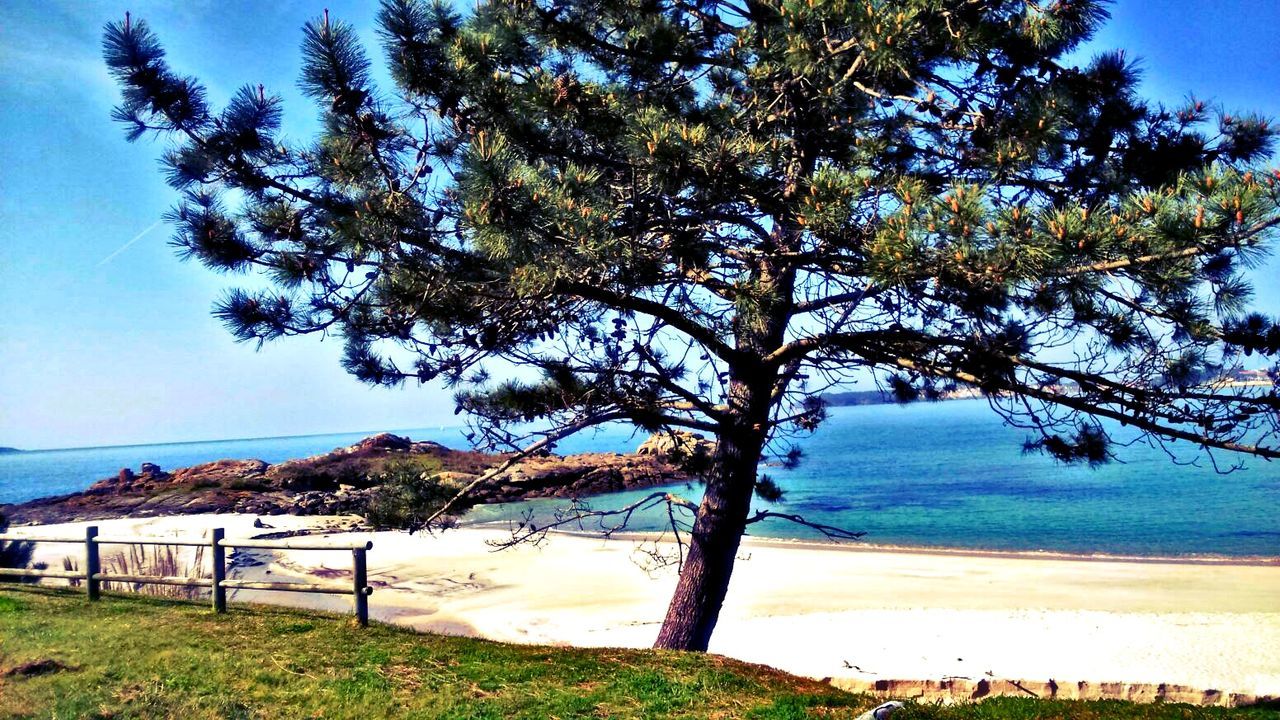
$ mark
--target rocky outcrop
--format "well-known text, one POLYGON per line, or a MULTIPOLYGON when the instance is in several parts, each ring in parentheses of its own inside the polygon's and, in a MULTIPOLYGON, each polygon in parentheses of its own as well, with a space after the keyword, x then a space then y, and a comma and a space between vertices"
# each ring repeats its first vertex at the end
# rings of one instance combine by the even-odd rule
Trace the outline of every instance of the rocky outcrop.
POLYGON ((637 455, 655 457, 675 465, 689 472, 700 472, 708 466, 715 453, 716 443, 697 433, 681 430, 655 433, 637 448, 637 455))
POLYGON ((565 457, 550 455, 528 458, 479 489, 475 497, 483 503, 507 502, 540 497, 580 497, 690 481, 690 475, 665 459, 638 454, 626 455, 615 453, 587 453, 565 457))
MULTIPOLYGON (((48 523, 116 517, 232 512, 266 515, 292 514, 309 515, 362 514, 369 495, 377 490, 384 470, 393 462, 417 462, 428 468, 439 468, 452 484, 464 486, 510 455, 451 449, 434 442, 415 442, 408 438, 384 433, 320 455, 271 465, 261 460, 221 460, 169 471, 149 462, 93 483, 85 492, 0 507, 0 513, 19 523, 48 523)), ((683 448, 703 453, 707 441, 697 436, 673 450, 652 438, 636 454, 594 453, 566 456, 546 454, 524 460, 477 489, 474 499, 479 503, 510 502, 533 498, 558 497, 571 498, 690 481, 683 448)))
POLYGON ((1026 680, 951 678, 936 680, 905 680, 838 677, 830 680, 835 687, 854 693, 914 700, 921 703, 944 703, 982 700, 991 697, 1032 697, 1062 700, 1122 700, 1139 703, 1183 703, 1195 705, 1235 707, 1277 702, 1275 697, 1224 692, 1214 689, 1201 689, 1165 683, 1077 682, 1026 680))
POLYGON ((346 449, 346 453, 356 453, 381 450, 390 451, 406 451, 412 449, 414 442, 409 438, 388 433, 381 433, 365 439, 346 449))
POLYGON ((270 466, 262 460, 221 460, 183 468, 169 474, 153 463, 143 463, 138 474, 125 467, 117 475, 95 482, 84 494, 89 495, 133 495, 163 492, 167 489, 191 486, 196 488, 218 486, 262 477, 270 466))

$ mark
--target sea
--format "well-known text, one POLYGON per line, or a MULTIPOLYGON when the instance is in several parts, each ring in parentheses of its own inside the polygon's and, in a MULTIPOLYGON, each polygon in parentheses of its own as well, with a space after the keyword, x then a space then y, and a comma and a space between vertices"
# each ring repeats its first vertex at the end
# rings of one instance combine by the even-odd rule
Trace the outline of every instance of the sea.
MULTIPOLYGON (((862 542, 890 546, 1161 557, 1280 557, 1280 462, 1218 454, 1218 467, 1186 443, 1165 448, 1138 443, 1116 449, 1118 459, 1099 468, 1065 466, 1041 455, 1022 452, 1026 431, 1008 426, 980 399, 936 403, 835 407, 816 433, 792 440, 804 453, 799 465, 790 469, 767 461, 763 468, 786 493, 779 503, 756 502, 758 508, 802 516, 811 521, 866 533, 862 542), (1245 467, 1223 473, 1236 460, 1245 467)), ((97 480, 148 461, 170 469, 226 458, 258 458, 272 463, 316 454, 351 444, 377 430, 337 434, 35 451, 0 455, 0 504, 81 491, 97 480)), ((561 441, 556 452, 630 452, 644 440, 644 434, 625 426, 610 426, 561 441)), ((508 523, 527 514, 546 519, 565 501, 539 501, 477 508, 464 521, 471 523, 508 523)), ((772 519, 750 526, 752 535, 795 540, 823 539, 809 527, 772 519)), ((468 447, 463 427, 387 430, 456 447, 468 447)), ((592 497, 593 508, 625 506, 651 490, 592 497)), ((666 512, 651 512, 634 518, 630 529, 649 532, 664 528, 666 512)), ((682 484, 669 489, 696 502, 701 488, 682 484)))

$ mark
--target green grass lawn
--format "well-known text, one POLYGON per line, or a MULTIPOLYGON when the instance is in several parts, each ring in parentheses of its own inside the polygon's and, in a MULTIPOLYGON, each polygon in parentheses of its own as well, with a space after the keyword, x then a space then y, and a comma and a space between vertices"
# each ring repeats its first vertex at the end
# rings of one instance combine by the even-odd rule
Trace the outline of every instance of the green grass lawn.
MULTIPOLYGON (((870 697, 847 694, 820 683, 720 657, 644 650, 572 649, 510 645, 471 639, 426 635, 384 625, 361 629, 349 618, 266 607, 234 607, 228 615, 214 615, 204 605, 118 594, 90 604, 81 593, 0 586, 0 718, 495 718, 851 718, 878 702, 870 697), (56 660, 67 667, 44 675, 3 677, 6 671, 37 660, 56 660)), ((977 704, 949 706, 913 705, 894 715, 894 720, 921 718, 1280 718, 1280 712, 1259 707, 1233 710, 1172 705, 1141 706, 1118 702, 1048 702, 1025 699, 996 699, 977 704)))

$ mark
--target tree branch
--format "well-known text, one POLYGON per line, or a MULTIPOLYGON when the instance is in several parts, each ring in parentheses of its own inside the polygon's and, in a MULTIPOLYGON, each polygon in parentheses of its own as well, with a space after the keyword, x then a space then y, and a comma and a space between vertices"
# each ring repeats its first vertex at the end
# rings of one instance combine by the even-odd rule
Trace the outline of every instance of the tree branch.
POLYGON ((751 517, 746 520, 746 524, 750 525, 771 518, 783 520, 804 526, 818 531, 830 540, 839 540, 843 539, 856 540, 865 536, 867 532, 859 531, 855 532, 839 527, 810 521, 799 515, 766 511, 758 511, 751 517))
POLYGON ((1276 217, 1256 225, 1243 232, 1232 242, 1215 245, 1198 245, 1174 251, 1076 266, 1059 271, 1052 275, 1069 276, 1099 272, 1105 272, 1148 264, 1161 261, 1183 259, 1214 253, 1222 250, 1250 246, 1259 235, 1269 229, 1280 225, 1280 217, 1276 217))
POLYGON ((552 520, 540 525, 535 522, 531 514, 526 514, 525 519, 515 527, 509 540, 493 541, 489 543, 498 549, 506 549, 524 542, 540 542, 548 532, 567 526, 581 526, 585 520, 594 520, 597 527, 594 531, 607 538, 627 528, 635 513, 665 504, 668 508, 668 515, 679 539, 678 526, 672 510, 677 507, 695 513, 698 505, 677 495, 665 492, 655 492, 625 506, 610 510, 595 510, 584 504, 576 502, 566 510, 557 512, 552 520), (605 519, 617 518, 616 522, 606 524, 605 519))
MULTIPOLYGON (((1249 454, 1268 459, 1280 459, 1280 450, 1259 446, 1220 440, 1160 424, 1137 415, 1120 412, 1090 402, 1086 399, 1054 392, 1018 383, 1005 381, 995 383, 997 390, 1033 398, 1065 407, 1090 415, 1103 417, 1124 423, 1153 434, 1175 439, 1185 440, 1203 447, 1210 447, 1249 454)), ((884 356, 874 357, 875 353, 866 353, 867 357, 875 361, 934 376, 952 379, 977 387, 989 387, 993 384, 964 371, 908 358, 884 356)))
POLYGON ((600 286, 579 282, 559 282, 552 291, 575 295, 617 309, 641 313, 659 319, 693 339, 722 359, 730 362, 738 360, 741 353, 723 341, 710 329, 694 321, 677 308, 658 302, 616 292, 600 286))
POLYGON ((559 440, 586 428, 612 421, 626 419, 623 413, 611 413, 591 416, 549 432, 541 439, 531 444, 483 473, 460 490, 443 505, 429 516, 422 524, 422 528, 429 528, 431 523, 450 512, 471 492, 478 487, 490 481, 520 461, 552 445, 559 440))

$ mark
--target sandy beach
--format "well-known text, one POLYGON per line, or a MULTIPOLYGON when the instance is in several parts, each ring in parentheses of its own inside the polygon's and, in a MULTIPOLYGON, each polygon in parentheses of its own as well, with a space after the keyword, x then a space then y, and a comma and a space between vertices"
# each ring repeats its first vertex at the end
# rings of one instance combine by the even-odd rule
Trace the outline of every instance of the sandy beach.
MULTIPOLYGON (((1273 560, 1211 562, 929 551, 779 542, 749 538, 744 545, 711 651, 857 689, 881 680, 1000 680, 1176 685, 1252 695, 1280 695, 1280 562, 1273 560)), ((675 570, 645 568, 642 540, 553 535, 540 547, 524 546, 498 552, 488 543, 508 535, 503 529, 470 527, 429 535, 388 532, 341 534, 337 538, 373 540, 369 561, 373 618, 434 632, 469 634, 502 641, 559 645, 646 647, 654 639, 675 579, 675 570)), ((230 538, 260 534, 251 515, 200 515, 96 521, 102 533, 192 537, 211 527, 225 527, 230 538)), ((254 551, 265 564, 237 571, 245 579, 343 578, 352 561, 347 553, 254 551)), ((346 597, 240 591, 232 600, 285 603, 342 611, 351 605, 346 597)), ((279 516, 265 519, 279 530, 304 528, 341 519, 279 516)), ((13 529, 24 533, 82 535, 85 522, 13 529)), ((56 567, 75 546, 40 544, 36 558, 56 567)))

